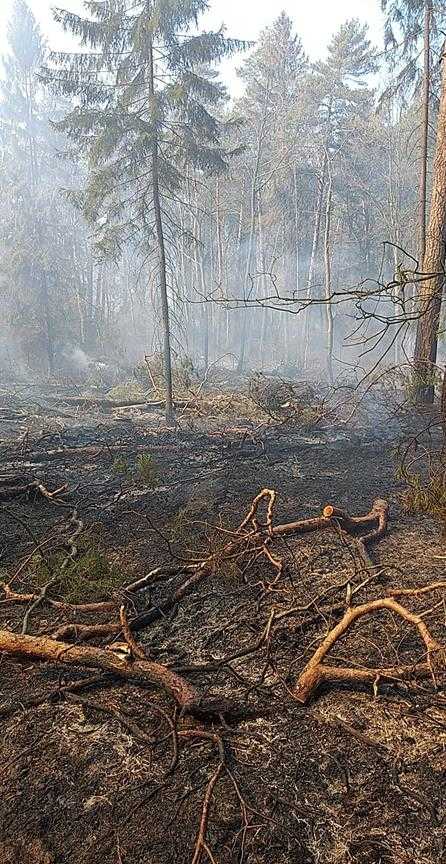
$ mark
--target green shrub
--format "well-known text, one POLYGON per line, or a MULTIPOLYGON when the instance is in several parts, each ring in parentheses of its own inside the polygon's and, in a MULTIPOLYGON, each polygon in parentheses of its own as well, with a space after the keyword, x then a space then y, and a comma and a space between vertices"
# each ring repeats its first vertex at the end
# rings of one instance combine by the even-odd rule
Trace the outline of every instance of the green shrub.
POLYGON ((128 477, 130 476, 130 467, 127 460, 122 456, 117 456, 114 460, 112 465, 112 469, 113 473, 117 476, 128 477))
POLYGON ((153 455, 148 453, 140 453, 135 460, 135 469, 134 474, 135 480, 149 486, 155 486, 158 478, 158 471, 153 455))
POLYGON ((446 531, 446 465, 438 462, 430 466, 427 475, 405 473, 404 478, 408 484, 402 496, 405 509, 412 513, 423 513, 431 516, 440 522, 446 531))
POLYGON ((45 560, 39 558, 35 563, 32 581, 36 588, 40 588, 56 576, 58 580, 50 591, 50 596, 58 596, 70 603, 82 603, 109 600, 114 590, 122 585, 125 580, 121 570, 115 565, 110 562, 102 550, 91 545, 80 549, 76 558, 69 562, 67 566, 62 569, 63 564, 67 556, 67 552, 62 550, 58 551, 45 560))
POLYGON ((114 460, 112 466, 112 471, 114 475, 131 483, 144 485, 152 487, 157 485, 158 477, 158 469, 153 455, 149 453, 139 453, 136 458, 133 465, 130 465, 127 459, 123 456, 117 456, 114 460))

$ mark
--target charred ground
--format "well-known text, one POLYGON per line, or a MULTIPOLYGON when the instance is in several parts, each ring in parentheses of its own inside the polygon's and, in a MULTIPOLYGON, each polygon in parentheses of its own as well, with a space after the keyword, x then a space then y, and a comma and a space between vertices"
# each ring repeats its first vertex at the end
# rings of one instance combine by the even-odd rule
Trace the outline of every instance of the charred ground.
MULTIPOLYGON (((56 574, 57 579, 26 622, 29 635, 53 634, 67 623, 107 623, 114 615, 82 612, 49 603, 116 600, 115 620, 124 599, 130 621, 149 607, 159 607, 181 580, 175 576, 133 596, 126 596, 122 588, 157 566, 203 557, 218 550, 242 521, 255 495, 264 487, 278 491, 274 523, 316 516, 328 502, 356 515, 367 512, 377 496, 389 500, 389 530, 372 549, 374 569, 367 574, 340 528, 275 540, 270 551, 284 560, 284 570, 277 582, 274 566, 254 551, 242 560, 223 560, 169 612, 135 635, 150 659, 175 670, 204 693, 241 705, 240 715, 197 719, 177 709, 166 691, 100 673, 100 680, 76 690, 72 687, 96 671, 1 654, 2 793, 0 807, 2 861, 47 864, 171 862, 290 862, 437 862, 445 860, 446 698, 430 679, 358 688, 325 688, 304 707, 292 697, 296 678, 331 627, 342 617, 348 584, 359 604, 388 594, 391 589, 418 587, 443 579, 443 540, 437 524, 405 512, 401 502, 402 484, 395 480, 395 435, 385 423, 342 425, 320 422, 313 428, 250 418, 183 414, 175 429, 167 429, 156 410, 129 409, 111 412, 100 406, 49 401, 40 393, 34 419, 22 419, 20 399, 3 399, 1 488, 24 485, 23 491, 3 496, 1 513, 2 577, 18 594, 36 593, 56 574), (61 574, 74 507, 82 524, 75 555, 61 574), (254 651, 273 610, 308 606, 280 622, 254 651), (50 491, 68 485, 54 500, 45 499, 32 484, 38 480, 50 491), (203 846, 196 846, 207 798, 209 802, 203 846), (222 747, 225 767, 219 774, 222 747)), ((381 612, 357 622, 331 650, 330 664, 361 668, 417 664, 425 649, 415 629, 392 614, 381 612)), ((441 592, 407 598, 406 608, 427 614, 431 634, 441 642, 444 631, 444 606, 441 592)), ((0 603, 1 629, 20 633, 28 605, 5 598, 0 603)))

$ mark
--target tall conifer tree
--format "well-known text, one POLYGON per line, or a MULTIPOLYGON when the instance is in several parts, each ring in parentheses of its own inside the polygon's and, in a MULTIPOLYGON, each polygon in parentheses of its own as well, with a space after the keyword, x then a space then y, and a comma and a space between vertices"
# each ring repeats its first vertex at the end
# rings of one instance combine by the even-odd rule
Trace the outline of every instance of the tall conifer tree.
POLYGON ((225 169, 227 156, 220 143, 221 127, 214 113, 225 97, 225 91, 211 69, 223 58, 244 47, 242 42, 226 38, 223 32, 198 32, 198 18, 209 6, 205 0, 84 0, 86 17, 61 10, 54 11, 56 21, 81 42, 84 52, 73 54, 52 54, 50 67, 43 73, 58 93, 73 97, 77 104, 58 125, 88 162, 88 182, 80 198, 84 211, 94 226, 98 247, 107 254, 118 254, 125 240, 137 238, 155 262, 159 280, 163 333, 163 350, 166 387, 166 415, 169 420, 173 415, 169 291, 173 287, 168 245, 177 241, 179 233, 175 209, 190 168, 206 174, 225 169))

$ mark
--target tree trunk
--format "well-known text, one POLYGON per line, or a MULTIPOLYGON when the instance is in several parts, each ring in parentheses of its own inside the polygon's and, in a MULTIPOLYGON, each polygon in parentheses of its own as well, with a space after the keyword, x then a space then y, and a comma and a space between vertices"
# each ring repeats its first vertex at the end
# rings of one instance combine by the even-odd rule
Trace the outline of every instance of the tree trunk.
MULTIPOLYGON (((250 229, 248 245, 248 250, 244 275, 243 290, 243 297, 245 304, 247 298, 251 264, 254 246, 256 213, 257 185, 263 142, 266 120, 266 116, 264 112, 259 131, 255 164, 252 179, 250 201, 250 229)), ((237 371, 242 372, 245 366, 247 333, 248 318, 246 309, 242 307, 241 314, 242 318, 241 322, 239 356, 237 371)))
POLYGON ((443 441, 443 449, 446 445, 446 366, 443 372, 441 396, 440 414, 442 427, 443 441))
POLYGON ((43 311, 45 323, 47 356, 49 374, 52 375, 54 371, 54 362, 55 356, 53 330, 49 301, 48 282, 46 270, 44 268, 42 274, 42 295, 43 311))
MULTIPOLYGON (((158 246, 159 258, 160 287, 164 350, 163 351, 165 386, 165 401, 166 405, 165 414, 168 423, 172 420, 174 412, 173 407, 172 376, 169 307, 167 289, 167 269, 159 185, 159 165, 158 142, 156 133, 153 138, 152 149, 152 188, 156 234, 158 246)), ((154 74, 153 51, 151 40, 149 39, 149 94, 154 100, 154 74)))
MULTIPOLYGON (((251 214, 250 229, 243 287, 243 300, 246 305, 250 271, 254 241, 255 221, 255 193, 256 171, 252 181, 251 204, 251 214)), ((247 328, 248 321, 247 316, 247 309, 243 306, 240 312, 241 317, 240 330, 240 336, 237 371, 240 373, 245 369, 246 348, 247 328)))
POLYGON ((94 281, 93 264, 90 262, 87 266, 86 275, 86 320, 87 326, 85 335, 88 349, 92 349, 95 347, 96 337, 96 332, 94 316, 94 303, 93 299, 94 281))
POLYGON ((210 355, 210 303, 207 294, 206 289, 203 256, 202 250, 203 246, 201 239, 201 227, 200 230, 199 245, 197 242, 198 265, 200 289, 201 297, 203 298, 202 307, 202 344, 204 368, 204 376, 206 376, 210 360, 209 353, 210 355))
POLYGON ((300 265, 299 242, 299 219, 298 196, 297 170, 294 166, 293 173, 294 208, 294 221, 295 243, 295 276, 294 285, 295 297, 298 298, 300 289, 300 265))
POLYGON ((426 208, 427 186, 428 143, 429 121, 430 68, 430 38, 431 16, 431 0, 425 0, 424 7, 424 41, 423 56, 424 60, 423 69, 422 121, 422 145, 420 178, 419 193, 419 262, 422 270, 425 251, 426 239, 426 208))
MULTIPOLYGON (((311 300, 313 278, 319 242, 324 194, 327 176, 329 147, 329 137, 331 120, 333 108, 333 98, 330 96, 327 118, 327 129, 325 139, 323 164, 319 194, 317 199, 314 230, 311 255, 308 275, 307 292, 307 301, 311 300)), ((302 364, 305 369, 307 364, 310 341, 311 307, 310 305, 304 313, 304 334, 302 350, 302 364)))
POLYGON ((327 190, 325 220, 324 250, 325 268, 325 300, 326 330, 327 370, 330 383, 333 383, 333 314, 331 296, 331 252, 330 248, 331 236, 332 194, 332 179, 330 169, 329 172, 329 181, 327 190))
MULTIPOLYGON (((392 248, 392 253, 393 257, 391 258, 392 272, 397 274, 398 262, 398 249, 395 244, 392 248)), ((400 357, 400 347, 398 335, 397 335, 394 342, 394 364, 396 367, 399 363, 400 357)), ((393 291, 394 301, 395 306, 397 309, 397 304, 401 302, 401 296, 400 292, 401 290, 398 284, 396 284, 393 291)))
POLYGON ((430 278, 421 283, 418 307, 419 318, 417 328, 414 361, 419 380, 417 394, 419 401, 432 404, 434 396, 434 387, 431 378, 437 358, 438 333, 444 277, 446 226, 446 60, 443 48, 441 95, 438 117, 436 147, 433 170, 433 181, 429 224, 427 234, 423 269, 426 274, 431 274, 430 278))
MULTIPOLYGON (((317 252, 319 245, 320 232, 322 217, 322 211, 327 169, 327 153, 325 151, 319 191, 317 199, 313 237, 307 284, 307 301, 310 301, 312 292, 312 285, 316 260, 317 252)), ((304 336, 302 349, 302 363, 304 368, 307 366, 310 340, 310 326, 311 306, 305 309, 304 336)))
POLYGON ((220 183, 219 178, 216 179, 215 196, 215 208, 216 230, 217 260, 217 272, 216 276, 218 285, 220 289, 220 296, 224 296, 223 286, 224 278, 223 246, 222 239, 221 213, 220 202, 220 183))

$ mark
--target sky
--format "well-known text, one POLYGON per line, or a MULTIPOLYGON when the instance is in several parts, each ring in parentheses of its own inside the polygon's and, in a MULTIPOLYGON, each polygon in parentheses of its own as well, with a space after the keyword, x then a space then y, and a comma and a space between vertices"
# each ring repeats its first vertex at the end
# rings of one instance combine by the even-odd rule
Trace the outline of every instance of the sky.
MULTIPOLYGON (((227 35, 242 39, 255 40, 263 28, 268 25, 284 10, 294 21, 296 32, 300 35, 307 53, 313 61, 322 57, 332 35, 346 19, 356 17, 369 24, 371 40, 379 47, 383 46, 383 20, 380 8, 380 0, 308 0, 304 3, 297 0, 210 0, 208 13, 201 19, 201 25, 207 29, 218 29, 223 23, 227 30, 227 35)), ((39 22, 51 48, 64 49, 73 45, 52 20, 51 9, 54 5, 77 12, 83 8, 80 0, 27 0, 39 22)), ((14 0, 0 0, 0 55, 4 52, 6 44, 6 27, 14 0)), ((241 58, 224 63, 221 74, 232 90, 238 89, 234 71, 241 58)))

